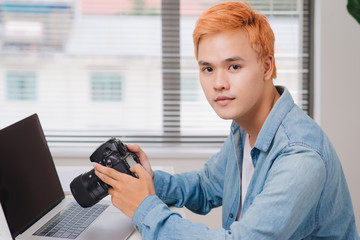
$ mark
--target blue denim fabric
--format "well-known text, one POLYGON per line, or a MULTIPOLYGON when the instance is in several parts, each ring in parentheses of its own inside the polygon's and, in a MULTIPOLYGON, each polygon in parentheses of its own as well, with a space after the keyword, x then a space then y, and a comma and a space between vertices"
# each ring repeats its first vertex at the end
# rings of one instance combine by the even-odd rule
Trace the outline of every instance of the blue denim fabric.
POLYGON ((277 87, 281 95, 263 125, 251 154, 255 169, 243 205, 240 222, 235 221, 238 210, 241 191, 241 176, 242 156, 245 132, 233 122, 231 132, 220 151, 209 159, 202 170, 187 173, 171 175, 160 171, 154 173, 154 182, 157 195, 150 195, 143 201, 134 214, 133 224, 140 232, 143 239, 192 239, 272 239, 276 240, 289 239, 344 239, 348 240, 359 239, 356 227, 351 199, 339 159, 329 140, 317 124, 295 105, 287 89, 277 87), (190 222, 168 208, 166 204, 178 207, 186 207, 199 214, 206 214, 213 208, 223 205, 222 228, 210 230, 203 224, 190 222))

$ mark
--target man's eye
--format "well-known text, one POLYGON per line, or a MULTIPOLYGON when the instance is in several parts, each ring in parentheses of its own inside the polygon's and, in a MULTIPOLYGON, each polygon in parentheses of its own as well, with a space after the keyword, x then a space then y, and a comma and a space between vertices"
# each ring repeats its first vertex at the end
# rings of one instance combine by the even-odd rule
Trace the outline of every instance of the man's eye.
POLYGON ((232 65, 228 68, 231 70, 235 70, 240 69, 240 66, 238 65, 232 65))
POLYGON ((207 72, 211 72, 214 70, 210 67, 207 67, 203 69, 203 71, 207 72))

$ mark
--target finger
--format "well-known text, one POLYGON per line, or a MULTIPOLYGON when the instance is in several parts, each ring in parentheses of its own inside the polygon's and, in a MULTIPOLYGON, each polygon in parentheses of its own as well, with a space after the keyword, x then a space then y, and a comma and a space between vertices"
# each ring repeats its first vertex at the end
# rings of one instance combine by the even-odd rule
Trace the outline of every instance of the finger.
POLYGON ((139 179, 150 176, 148 172, 139 164, 137 164, 131 168, 130 171, 132 171, 132 172, 137 174, 139 177, 139 179))
POLYGON ((116 180, 118 180, 118 174, 119 172, 111 168, 103 166, 103 165, 96 163, 93 164, 93 165, 96 171, 97 171, 102 174, 112 178, 116 180))
POLYGON ((128 144, 127 146, 129 150, 135 153, 137 153, 141 151, 142 151, 139 145, 135 144, 128 144))
MULTIPOLYGON (((132 176, 129 175, 118 171, 112 168, 108 167, 106 167, 100 164, 94 163, 93 165, 95 169, 95 173, 98 172, 99 176, 103 177, 101 178, 99 179, 103 180, 102 178, 108 178, 112 179, 116 182, 126 183, 127 182, 132 179, 132 176)), ((105 180, 108 181, 112 181, 110 180, 105 180)), ((110 185, 113 186, 114 188, 114 185, 110 185)))
POLYGON ((129 150, 135 153, 138 157, 142 166, 148 171, 151 176, 150 172, 151 173, 152 171, 151 166, 147 156, 145 152, 141 149, 139 145, 135 144, 131 145, 128 145, 129 150))
POLYGON ((143 160, 147 160, 148 159, 146 154, 145 153, 140 147, 139 145, 135 144, 130 144, 132 145, 127 145, 127 146, 129 150, 137 155, 141 162, 143 162, 143 160))
POLYGON ((122 173, 112 168, 107 167, 103 166, 100 164, 95 163, 94 165, 96 176, 97 174, 99 178, 110 185, 114 187, 113 183, 114 184, 116 182, 126 182, 130 176, 128 174, 122 173), (112 181, 111 180, 111 179, 115 181, 114 182, 112 181))
POLYGON ((116 191, 112 188, 108 188, 110 189, 108 191, 109 195, 113 196, 115 192, 116 191))
POLYGON ((106 175, 101 172, 100 172, 95 169, 95 173, 98 178, 99 178, 104 182, 109 185, 113 187, 115 186, 117 181, 114 179, 106 175))

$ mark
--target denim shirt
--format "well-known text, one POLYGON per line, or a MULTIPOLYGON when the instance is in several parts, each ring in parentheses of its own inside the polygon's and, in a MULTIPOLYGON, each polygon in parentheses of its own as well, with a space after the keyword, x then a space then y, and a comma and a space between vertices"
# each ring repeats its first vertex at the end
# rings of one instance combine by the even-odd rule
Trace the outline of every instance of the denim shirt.
POLYGON ((359 239, 356 227, 352 203, 340 161, 331 143, 320 127, 297 106, 286 88, 276 87, 281 95, 263 125, 251 153, 252 160, 255 168, 242 208, 240 221, 235 221, 241 197, 241 168, 245 131, 234 122, 231 127, 231 132, 220 151, 209 159, 202 170, 172 175, 159 171, 154 172, 154 182, 156 193, 145 198, 136 211, 133 217, 133 223, 144 239, 192 239, 272 239, 276 240, 289 239, 344 239, 348 240, 359 239), (201 223, 193 223, 183 218, 177 213, 170 211, 167 205, 186 207, 196 213, 205 214, 215 207, 222 206, 222 228, 211 230, 201 223))

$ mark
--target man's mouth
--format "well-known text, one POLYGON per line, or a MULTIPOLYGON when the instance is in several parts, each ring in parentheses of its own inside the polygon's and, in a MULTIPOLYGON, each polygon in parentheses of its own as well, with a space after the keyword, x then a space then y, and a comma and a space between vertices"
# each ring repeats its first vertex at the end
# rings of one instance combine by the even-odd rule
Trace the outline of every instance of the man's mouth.
POLYGON ((231 101, 235 99, 236 98, 225 96, 219 96, 215 98, 215 102, 222 106, 224 106, 231 102, 231 101))

